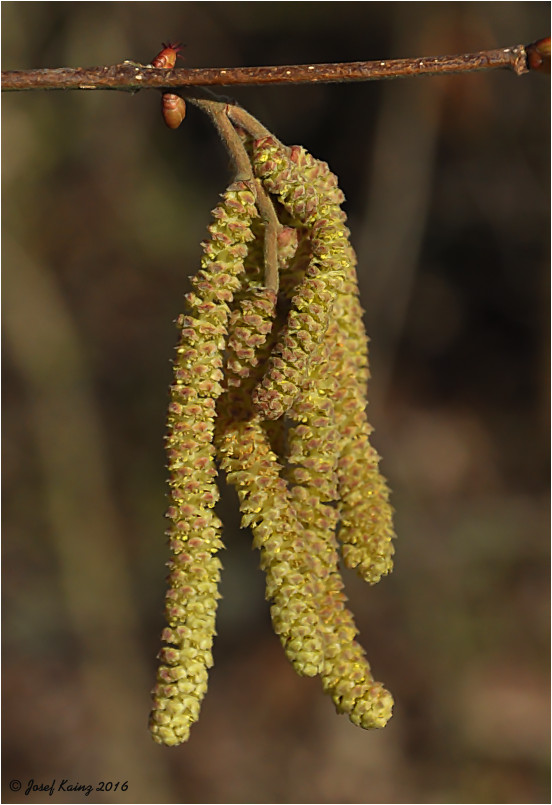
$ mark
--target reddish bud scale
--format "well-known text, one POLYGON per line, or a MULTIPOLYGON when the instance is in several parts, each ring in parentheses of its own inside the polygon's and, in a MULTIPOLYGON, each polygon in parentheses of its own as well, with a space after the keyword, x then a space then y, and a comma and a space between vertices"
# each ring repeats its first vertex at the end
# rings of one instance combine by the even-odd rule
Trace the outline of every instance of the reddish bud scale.
MULTIPOLYGON (((171 129, 175 129, 180 126, 186 114, 186 105, 184 100, 178 95, 171 93, 164 93, 162 97, 162 114, 165 124, 171 129)), ((171 69, 175 67, 177 57, 179 56, 182 49, 182 43, 172 43, 162 43, 163 49, 152 61, 152 66, 158 69, 171 69)))
POLYGON ((183 47, 181 43, 162 43, 163 49, 152 61, 152 66, 158 69, 170 69, 174 68, 178 56, 183 47))
POLYGON ((550 73, 551 69, 550 65, 551 57, 551 40, 549 36, 530 44, 526 47, 527 61, 529 69, 546 73, 550 73))

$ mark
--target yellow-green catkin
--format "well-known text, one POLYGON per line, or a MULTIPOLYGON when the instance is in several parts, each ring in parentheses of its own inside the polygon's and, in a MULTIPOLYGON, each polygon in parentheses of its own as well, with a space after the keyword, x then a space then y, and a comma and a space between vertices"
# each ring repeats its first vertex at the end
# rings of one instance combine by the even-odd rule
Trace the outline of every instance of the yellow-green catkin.
MULTIPOLYGON (((324 569, 319 574, 320 582, 317 597, 317 606, 321 616, 325 661, 321 676, 324 689, 332 698, 338 712, 346 713, 352 722, 364 728, 382 728, 392 715, 393 698, 381 684, 374 680, 363 649, 356 639, 358 631, 347 605, 343 581, 339 572, 336 533, 338 510, 328 504, 339 497, 337 467, 343 438, 338 428, 343 424, 342 412, 338 413, 340 394, 341 371, 349 344, 344 341, 336 306, 319 353, 311 363, 308 382, 302 388, 288 412, 288 416, 300 423, 289 431, 289 477, 294 508, 303 527, 312 552, 324 569)), ((325 164, 320 167, 301 150, 296 156, 310 161, 304 168, 311 168, 311 178, 318 191, 321 205, 342 203, 343 197, 335 179, 325 164)), ((349 264, 346 271, 348 276, 355 267, 349 264)), ((337 298, 341 298, 344 292, 340 288, 337 298)))
MULTIPOLYGON (((279 295, 279 304, 274 328, 266 347, 270 347, 265 356, 265 367, 269 354, 273 349, 279 333, 284 324, 293 289, 296 284, 296 277, 303 274, 309 258, 303 243, 308 238, 300 238, 297 228, 284 225, 280 229, 277 240, 278 246, 279 295)), ((268 437, 274 453, 278 456, 281 463, 285 461, 287 450, 287 424, 283 416, 278 419, 267 419, 263 421, 263 428, 268 437)), ((262 377, 264 370, 256 377, 256 385, 262 377)))
MULTIPOLYGON (((372 429, 366 415, 368 375, 368 341, 363 323, 356 272, 356 256, 350 242, 346 248, 347 261, 344 282, 337 294, 333 316, 339 327, 338 340, 343 344, 342 358, 336 362, 336 392, 335 403, 337 426, 341 436, 340 456, 337 465, 339 510, 342 522, 338 533, 345 565, 356 570, 369 583, 374 584, 392 570, 394 549, 393 510, 389 502, 389 488, 379 469, 380 458, 369 439, 372 429)), ((345 200, 336 177, 325 163, 315 159, 303 149, 293 148, 291 158, 305 174, 324 203, 339 205, 345 200)), ((344 224, 345 214, 340 210, 338 214, 344 224)))
MULTIPOLYGON (((338 712, 345 713, 353 723, 366 729, 384 727, 392 714, 393 698, 382 684, 374 680, 364 650, 356 639, 358 632, 352 613, 348 610, 343 581, 338 568, 337 540, 327 516, 328 506, 323 504, 315 484, 310 493, 307 506, 302 510, 296 502, 299 519, 310 518, 314 532, 313 543, 325 562, 329 571, 324 578, 323 592, 318 601, 319 610, 323 625, 325 662, 321 677, 324 690, 331 696, 338 712)), ((339 400, 340 369, 345 358, 345 345, 341 337, 339 317, 335 317, 327 331, 322 358, 312 370, 312 383, 330 394, 333 406, 332 423, 336 437, 335 442, 324 437, 324 417, 316 417, 307 409, 305 420, 309 423, 314 454, 318 452, 317 441, 322 436, 322 449, 331 443, 335 465, 332 481, 336 485, 335 496, 339 500, 340 491, 338 469, 341 444, 339 400)), ((332 509, 336 520, 340 509, 332 509)), ((301 403, 298 399, 294 404, 294 410, 301 403)))
POLYGON ((342 592, 338 598, 329 591, 326 611, 328 622, 326 649, 326 661, 322 677, 323 688, 331 697, 338 712, 346 714, 352 723, 365 729, 383 728, 392 716, 393 698, 382 683, 374 680, 362 646, 354 638, 357 632, 352 615, 345 605, 345 600, 342 592))
POLYGON ((347 605, 343 582, 338 567, 338 556, 335 530, 338 512, 327 503, 337 497, 337 479, 336 470, 339 441, 331 396, 325 397, 335 382, 337 365, 342 358, 337 327, 335 323, 330 325, 321 358, 312 369, 309 383, 296 399, 290 412, 291 416, 300 420, 300 424, 290 431, 290 464, 294 465, 290 472, 291 494, 296 514, 305 531, 305 537, 318 565, 317 575, 316 604, 321 621, 324 650, 324 664, 320 675, 325 692, 331 696, 338 712, 346 713, 353 723, 366 729, 384 727, 392 714, 393 698, 381 683, 374 680, 363 649, 356 639, 358 631, 347 605))
MULTIPOLYGON (((365 413, 368 375, 367 342, 358 295, 354 255, 341 206, 344 197, 330 168, 299 147, 285 148, 273 136, 247 142, 256 182, 234 182, 216 208, 200 269, 186 298, 189 310, 178 322, 181 332, 171 389, 167 441, 171 494, 169 540, 171 555, 165 610, 167 619, 150 723, 154 741, 173 746, 187 739, 205 694, 213 642, 220 570, 221 524, 212 509, 218 497, 215 458, 238 492, 243 527, 250 527, 262 561, 274 629, 297 673, 309 676, 319 675, 337 710, 363 728, 383 727, 392 714, 393 699, 381 683, 374 680, 347 603, 339 567, 339 543, 344 562, 373 584, 392 569, 392 514, 387 486, 378 469, 379 457, 368 440, 371 432, 365 413), (278 241, 279 294, 263 285, 273 272, 264 268, 264 233, 278 241), (259 197, 264 217, 260 219, 254 199, 261 185, 273 199, 278 220, 266 212, 266 199, 259 197)), ((272 238, 268 263, 273 267, 272 238)))
POLYGON ((291 150, 286 149, 271 136, 253 142, 253 166, 256 174, 270 193, 276 195, 295 225, 307 229, 311 242, 311 258, 302 280, 296 288, 288 317, 268 362, 264 377, 253 392, 253 406, 264 419, 278 419, 289 409, 308 373, 309 365, 327 330, 337 292, 343 281, 345 261, 346 235, 334 205, 321 205, 318 192, 305 178, 290 157, 291 150))
POLYGON ((355 268, 355 255, 351 248, 351 260, 343 288, 336 303, 336 313, 344 346, 344 358, 337 370, 337 395, 336 400, 337 422, 341 437, 340 453, 337 466, 339 496, 340 528, 338 533, 345 565, 356 570, 370 584, 376 583, 392 570, 394 549, 393 510, 389 502, 389 488, 379 469, 380 456, 370 443, 371 428, 366 415, 366 387, 369 376, 367 342, 362 319, 355 268))
POLYGON ((313 586, 316 582, 316 574, 311 571, 313 558, 289 499, 287 487, 279 473, 280 467, 258 417, 236 420, 227 423, 217 441, 219 460, 227 475, 227 480, 237 488, 242 516, 242 527, 251 527, 254 545, 261 552, 261 566, 265 573, 267 598, 272 600, 271 615, 273 626, 283 645, 286 655, 299 674, 309 676, 320 673, 324 661, 319 615, 315 604, 313 586))
POLYGON ((271 331, 275 315, 277 297, 275 292, 271 289, 251 285, 248 289, 246 294, 241 296, 237 305, 230 315, 225 378, 227 386, 240 386, 244 380, 250 377, 253 369, 258 363, 258 350, 265 344, 268 335, 271 331))
POLYGON ((189 312, 178 319, 180 341, 177 347, 171 390, 166 441, 171 502, 167 512, 170 523, 168 534, 171 553, 165 608, 167 625, 162 634, 163 646, 159 655, 160 664, 154 689, 150 728, 154 741, 172 746, 187 740, 191 726, 198 718, 201 702, 206 692, 208 669, 212 664, 212 648, 221 564, 216 552, 222 547, 219 518, 212 511, 218 495, 215 479, 213 436, 216 399, 222 394, 222 364, 230 302, 240 285, 239 279, 251 234, 251 221, 257 214, 254 195, 245 183, 237 182, 230 186, 213 212, 215 222, 209 227, 210 237, 204 245, 200 271, 192 280, 194 291, 186 296, 189 312))
POLYGON ((229 482, 237 488, 242 516, 242 527, 251 527, 255 546, 261 551, 261 565, 266 575, 267 598, 272 599, 271 614, 274 630, 279 636, 287 656, 299 674, 311 676, 322 671, 323 657, 319 620, 310 585, 316 581, 309 571, 310 558, 299 524, 291 506, 285 481, 280 477, 280 466, 260 419, 251 409, 251 388, 254 381, 254 369, 263 353, 263 346, 274 318, 276 295, 268 289, 252 288, 243 298, 232 316, 228 341, 227 376, 228 392, 220 399, 216 431, 217 456, 229 482))

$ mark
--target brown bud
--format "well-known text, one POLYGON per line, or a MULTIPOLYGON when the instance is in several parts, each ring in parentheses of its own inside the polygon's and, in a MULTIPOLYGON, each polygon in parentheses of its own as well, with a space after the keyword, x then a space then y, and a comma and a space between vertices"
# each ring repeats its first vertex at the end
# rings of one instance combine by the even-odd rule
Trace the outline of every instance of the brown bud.
POLYGON ((186 105, 184 100, 178 95, 171 93, 164 93, 162 97, 162 113, 165 124, 172 129, 178 128, 182 122, 186 114, 186 105))
POLYGON ((528 45, 525 49, 527 56, 527 64, 530 70, 536 70, 545 73, 551 73, 550 61, 551 59, 551 40, 549 36, 528 45))

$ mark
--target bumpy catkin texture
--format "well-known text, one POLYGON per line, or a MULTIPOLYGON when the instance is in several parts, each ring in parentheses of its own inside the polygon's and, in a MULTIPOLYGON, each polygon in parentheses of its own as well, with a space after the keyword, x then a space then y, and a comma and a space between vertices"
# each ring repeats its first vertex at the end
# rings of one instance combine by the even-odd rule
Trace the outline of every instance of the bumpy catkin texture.
POLYGON ((226 364, 225 382, 229 386, 239 386, 249 377, 259 361, 259 348, 264 345, 271 330, 275 316, 276 302, 276 293, 271 289, 251 286, 246 295, 242 295, 237 305, 230 314, 226 364))
POLYGON ((311 585, 315 583, 315 573, 311 573, 312 556, 289 500, 285 483, 279 474, 279 467, 258 417, 247 419, 235 419, 225 423, 217 442, 221 465, 226 470, 228 482, 236 486, 240 500, 243 527, 251 526, 255 545, 261 551, 261 566, 266 574, 267 598, 272 599, 271 616, 274 629, 279 636, 287 656, 299 674, 309 676, 319 673, 323 666, 323 651, 319 615, 316 609, 311 585))
POLYGON ((337 709, 362 728, 383 727, 392 714, 393 699, 381 683, 374 681, 347 602, 339 569, 339 542, 344 562, 373 584, 392 569, 392 513, 387 486, 378 469, 379 458, 369 441, 371 430, 365 414, 368 373, 367 342, 357 288, 354 254, 341 205, 345 199, 330 168, 299 147, 285 148, 272 137, 246 141, 256 180, 232 184, 215 210, 200 269, 186 298, 189 311, 177 321, 182 332, 174 369, 167 437, 171 495, 169 539, 171 554, 165 628, 150 725, 154 740, 173 746, 187 739, 205 693, 214 634, 220 570, 221 524, 212 509, 217 499, 215 458, 238 492, 243 527, 250 527, 262 561, 274 629, 297 673, 318 676, 337 709), (279 293, 262 286, 273 275, 275 233, 278 253, 279 293), (258 180, 274 202, 278 221, 268 208, 258 180), (264 218, 257 217, 256 192, 264 218), (265 269, 265 232, 268 244, 265 269))
POLYGON ((255 546, 261 551, 261 565, 266 575, 267 598, 272 599, 271 616, 275 632, 279 635, 287 656, 300 675, 313 676, 323 669, 321 629, 313 598, 312 586, 316 584, 316 573, 311 572, 311 557, 304 540, 302 531, 291 505, 285 481, 280 477, 280 467, 259 417, 251 410, 251 388, 255 380, 254 369, 267 353, 263 348, 275 314, 276 295, 268 289, 251 288, 232 315, 229 333, 226 383, 229 391, 219 400, 216 433, 217 456, 229 482, 237 488, 242 516, 242 527, 251 527, 255 546))
MULTIPOLYGON (((338 533, 345 565, 356 570, 369 583, 374 584, 392 570, 394 549, 393 510, 389 503, 389 490, 385 479, 379 471, 380 457, 369 441, 372 430, 366 416, 368 369, 368 341, 363 323, 356 272, 356 256, 349 242, 346 249, 347 264, 343 284, 338 291, 333 314, 339 328, 338 340, 343 344, 342 357, 335 365, 336 389, 335 398, 336 424, 341 436, 340 454, 337 465, 339 511, 341 516, 341 525, 338 533)), ((335 207, 343 202, 344 196, 338 185, 337 178, 329 169, 327 164, 315 159, 303 149, 295 147, 291 149, 291 158, 308 178, 324 205, 329 204, 335 207)), ((345 221, 345 214, 340 210, 334 214, 345 221)))
MULTIPOLYGON (((299 396, 291 411, 303 414, 302 421, 308 425, 308 439, 303 439, 303 455, 308 445, 317 463, 321 452, 333 457, 334 473, 325 475, 326 484, 320 482, 312 472, 305 485, 293 489, 296 512, 300 521, 310 523, 311 545, 323 561, 328 570, 323 579, 323 590, 318 599, 318 607, 323 627, 325 663, 321 676, 324 689, 332 698, 338 712, 346 713, 352 722, 366 729, 383 727, 392 715, 393 697, 380 683, 374 680, 363 649, 356 639, 358 632, 352 615, 348 608, 342 579, 338 569, 338 558, 335 528, 338 512, 324 503, 332 492, 334 499, 340 497, 337 468, 341 443, 339 428, 340 418, 336 411, 340 378, 339 374, 344 358, 344 345, 340 335, 338 317, 328 328, 322 352, 322 359, 312 368, 308 394, 299 396), (329 401, 324 394, 331 396, 332 406, 331 415, 332 435, 328 436, 329 401), (334 514, 333 523, 328 513, 334 514), (333 480, 328 486, 328 476, 333 480)), ((309 471, 309 464, 303 458, 304 473, 309 471)))
MULTIPOLYGON (((346 713, 352 722, 364 728, 382 728, 392 715, 393 698, 380 683, 375 682, 361 646, 355 639, 358 633, 353 617, 348 608, 338 564, 339 560, 335 535, 338 513, 329 503, 339 498, 337 467, 343 439, 338 427, 343 423, 342 412, 338 412, 341 371, 349 345, 344 342, 339 316, 335 307, 335 314, 330 323, 320 350, 311 363, 308 381, 304 384, 288 412, 288 416, 297 423, 289 432, 288 478, 295 512, 303 528, 311 550, 321 568, 317 573, 316 605, 321 618, 325 660, 321 675, 324 689, 332 698, 338 712, 346 713)), ((332 184, 327 188, 320 186, 321 203, 333 195, 332 184)))
POLYGON ((347 567, 354 568, 370 585, 375 583, 392 570, 394 549, 392 541, 395 536, 393 524, 393 510, 389 502, 389 488, 379 469, 380 457, 369 441, 372 430, 366 416, 366 386, 369 374, 368 367, 367 342, 364 330, 355 269, 355 255, 351 248, 350 255, 351 261, 344 285, 336 303, 336 313, 344 346, 344 358, 337 369, 337 390, 336 397, 337 425, 341 435, 341 442, 337 471, 341 522, 338 537, 342 545, 343 558, 347 567))
POLYGON ((251 221, 257 214, 253 194, 243 182, 230 186, 213 212, 215 221, 209 228, 210 238, 203 246, 202 268, 191 282, 195 290, 186 297, 189 313, 179 318, 180 342, 176 351, 166 439, 171 500, 167 515, 170 521, 168 533, 171 554, 165 609, 167 625, 162 635, 164 645, 159 654, 160 664, 154 689, 150 728, 154 741, 171 746, 188 739, 190 727, 198 718, 201 702, 207 688, 208 669, 212 664, 211 648, 214 634, 220 563, 216 554, 221 547, 220 522, 212 510, 218 496, 213 441, 215 404, 222 391, 222 361, 230 303, 240 284, 239 279, 251 234, 251 221))
POLYGON ((311 258, 302 280, 296 288, 289 314, 269 361, 262 381, 253 392, 253 407, 264 419, 278 419, 289 409, 308 373, 309 365, 327 330, 337 292, 343 282, 347 241, 347 235, 340 219, 332 214, 333 209, 321 205, 319 194, 313 185, 309 183, 290 157, 290 152, 270 136, 253 142, 253 164, 256 174, 269 192, 276 195, 297 227, 307 228, 311 242, 310 249, 311 258))

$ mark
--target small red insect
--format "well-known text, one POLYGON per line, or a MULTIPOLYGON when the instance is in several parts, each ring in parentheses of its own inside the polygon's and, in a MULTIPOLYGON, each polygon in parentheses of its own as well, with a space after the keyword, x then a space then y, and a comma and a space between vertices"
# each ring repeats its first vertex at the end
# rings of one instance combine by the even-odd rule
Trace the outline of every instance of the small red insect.
POLYGON ((152 61, 152 66, 159 69, 171 69, 175 67, 177 56, 178 58, 183 47, 182 43, 172 43, 162 43, 163 49, 152 61))
POLYGON ((172 129, 178 128, 182 122, 186 114, 186 105, 184 99, 177 95, 170 93, 164 93, 162 97, 162 113, 165 124, 172 129))

